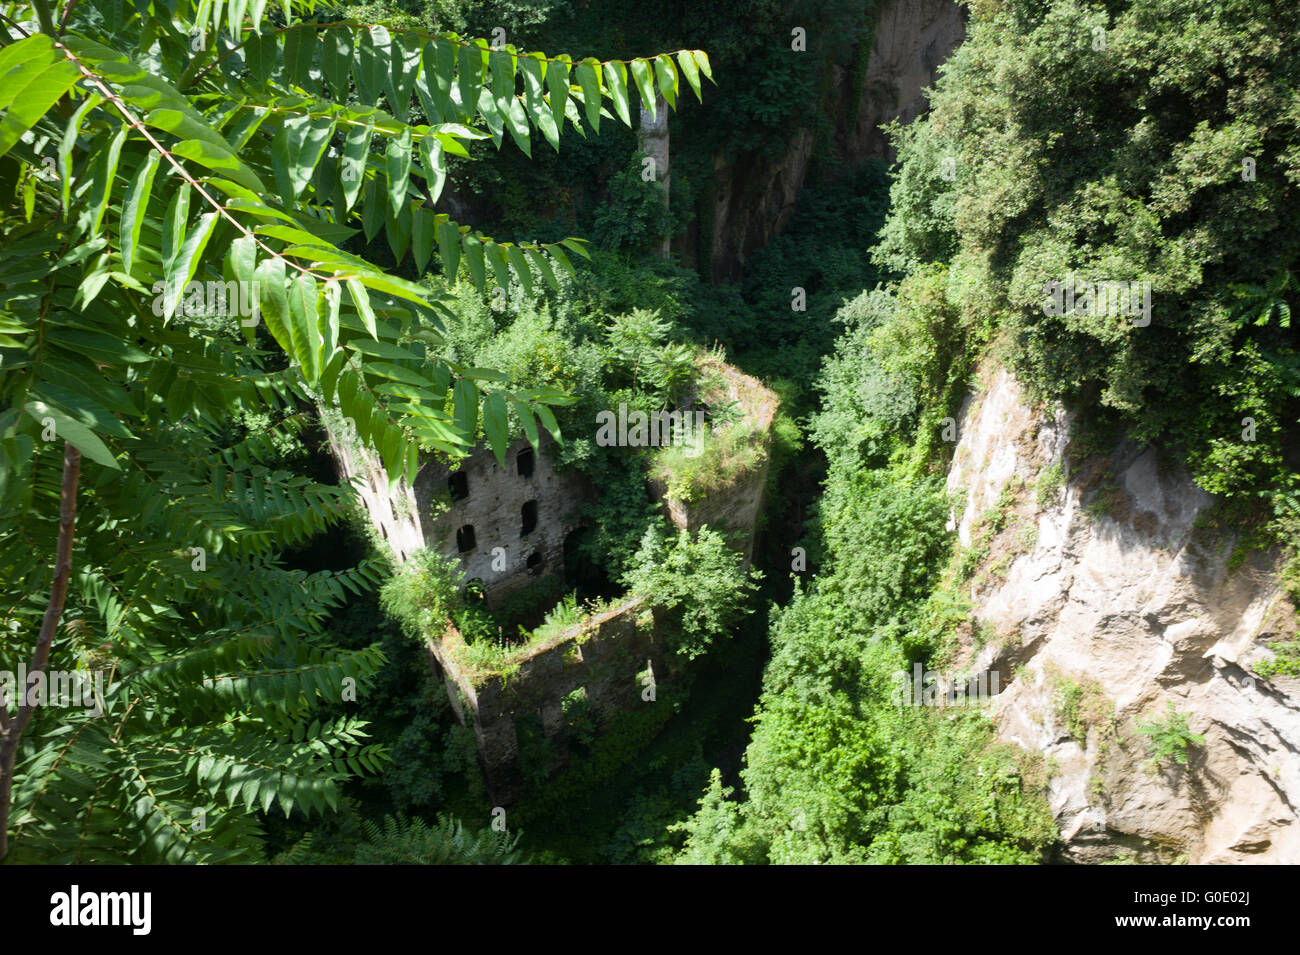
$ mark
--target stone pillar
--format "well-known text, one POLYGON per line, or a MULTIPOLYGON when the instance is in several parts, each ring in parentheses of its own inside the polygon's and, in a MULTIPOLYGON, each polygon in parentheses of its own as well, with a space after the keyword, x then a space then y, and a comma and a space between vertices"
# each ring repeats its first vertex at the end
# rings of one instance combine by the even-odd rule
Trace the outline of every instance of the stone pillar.
MULTIPOLYGON (((656 93, 655 112, 653 117, 645 104, 641 105, 638 135, 639 149, 643 156, 642 171, 643 178, 657 182, 662 187, 662 199, 665 209, 669 207, 670 189, 668 106, 662 94, 656 93)), ((655 250, 660 258, 668 258, 670 235, 664 234, 655 250)))

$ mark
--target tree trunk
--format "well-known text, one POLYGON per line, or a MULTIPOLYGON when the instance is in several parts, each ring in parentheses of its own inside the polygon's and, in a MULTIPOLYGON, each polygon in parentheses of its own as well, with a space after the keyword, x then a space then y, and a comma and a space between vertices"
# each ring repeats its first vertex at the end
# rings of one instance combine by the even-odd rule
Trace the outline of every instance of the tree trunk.
MULTIPOLYGON (((64 608, 71 573, 77 491, 82 455, 69 443, 65 442, 60 504, 60 516, 54 575, 49 599, 31 663, 28 668, 28 685, 32 682, 36 674, 43 673, 48 662, 51 644, 64 608)), ((5 707, 0 707, 0 861, 6 857, 13 774, 19 742, 33 714, 27 699, 29 687, 24 685, 16 716, 10 721, 5 707)))

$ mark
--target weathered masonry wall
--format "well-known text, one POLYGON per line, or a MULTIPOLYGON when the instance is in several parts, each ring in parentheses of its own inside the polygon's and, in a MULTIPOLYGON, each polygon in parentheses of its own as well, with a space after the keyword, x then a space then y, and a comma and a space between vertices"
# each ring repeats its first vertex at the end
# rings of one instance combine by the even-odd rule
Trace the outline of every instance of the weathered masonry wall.
POLYGON ((328 440, 342 479, 356 489, 371 523, 390 547, 399 561, 404 561, 426 544, 424 525, 414 489, 403 479, 390 490, 387 476, 381 463, 373 452, 330 423, 327 416, 323 416, 328 440))
POLYGON ((440 639, 428 641, 428 650, 442 672, 458 720, 474 729, 491 799, 497 805, 508 805, 522 796, 525 786, 519 763, 519 741, 516 721, 534 714, 540 721, 542 736, 551 746, 550 772, 567 763, 568 748, 563 699, 577 690, 585 695, 598 725, 602 727, 619 712, 655 704, 643 697, 649 680, 662 679, 667 671, 663 643, 646 597, 631 598, 601 614, 591 616, 536 648, 520 663, 517 672, 474 677, 455 662, 455 654, 465 646, 461 635, 450 624, 440 639))
POLYGON ((694 533, 705 525, 724 534, 734 546, 744 554, 747 566, 751 558, 755 540, 755 530, 764 495, 769 467, 771 427, 778 404, 777 396, 756 379, 741 373, 730 366, 721 366, 725 387, 725 400, 738 402, 744 410, 746 421, 756 429, 752 440, 761 445, 761 464, 734 479, 728 486, 700 501, 686 503, 669 496, 661 485, 654 489, 663 498, 666 511, 674 526, 694 533))
POLYGON ((419 470, 414 495, 424 519, 424 541, 430 550, 460 559, 468 580, 481 580, 490 606, 544 574, 563 574, 564 539, 577 525, 579 508, 592 492, 582 475, 557 473, 549 456, 553 441, 544 431, 537 452, 523 439, 508 448, 505 468, 500 466, 489 448, 479 448, 455 469, 431 459, 419 470), (440 502, 447 509, 434 515, 435 505, 440 502))
POLYGON ((505 469, 498 465, 490 449, 480 447, 455 469, 429 455, 424 458, 413 487, 401 480, 390 490, 382 465, 372 452, 331 427, 326 431, 342 477, 356 488, 369 518, 399 561, 404 561, 421 548, 459 558, 468 580, 481 580, 490 607, 544 574, 563 574, 564 537, 578 526, 577 511, 593 495, 589 484, 579 473, 559 474, 549 456, 554 441, 543 431, 537 452, 523 438, 507 449, 505 469), (531 504, 532 513, 525 517, 525 506, 531 504))

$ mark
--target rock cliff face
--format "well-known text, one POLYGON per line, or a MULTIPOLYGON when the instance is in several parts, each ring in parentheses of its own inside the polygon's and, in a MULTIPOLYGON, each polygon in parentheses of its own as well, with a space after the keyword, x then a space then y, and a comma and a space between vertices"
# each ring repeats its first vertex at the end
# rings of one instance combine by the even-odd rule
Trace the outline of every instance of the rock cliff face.
POLYGON ((1300 680, 1279 676, 1266 680, 1252 669, 1271 655, 1267 641, 1294 638, 1296 614, 1276 580, 1279 554, 1245 550, 1246 560, 1232 560, 1236 540, 1202 526, 1214 499, 1150 450, 1122 442, 1105 454, 1083 458, 1068 452, 1078 424, 1068 414, 1036 411, 1008 371, 989 365, 960 418, 948 487, 965 503, 952 518, 962 542, 987 551, 970 585, 974 621, 957 661, 973 671, 998 670, 1005 690, 992 705, 1000 737, 1044 756, 1051 802, 1063 839, 1060 862, 1098 862, 1117 857, 1141 862, 1300 863, 1300 680), (1155 765, 1139 721, 1167 721, 1169 702, 1205 743, 1187 745, 1185 765, 1170 757, 1155 765))
MULTIPOLYGON (((864 80, 858 84, 850 69, 833 66, 824 107, 837 131, 832 147, 834 161, 849 169, 875 156, 892 162, 893 152, 879 126, 897 118, 909 123, 928 108, 923 91, 934 84, 939 66, 964 39, 964 10, 953 0, 881 0, 864 80)), ((814 136, 810 126, 793 129, 785 154, 776 161, 758 161, 752 156, 729 162, 719 155, 714 168, 715 188, 711 253, 714 280, 738 278, 748 257, 769 242, 785 226, 814 163, 814 136)))

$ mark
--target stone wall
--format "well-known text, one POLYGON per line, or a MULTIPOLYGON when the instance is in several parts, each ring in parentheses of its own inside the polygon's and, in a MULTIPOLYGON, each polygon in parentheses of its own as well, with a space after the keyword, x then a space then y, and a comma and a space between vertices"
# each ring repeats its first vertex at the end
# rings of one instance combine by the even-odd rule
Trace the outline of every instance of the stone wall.
POLYGON ((490 606, 545 574, 564 574, 564 537, 578 525, 578 509, 592 494, 587 481, 579 474, 557 472, 550 457, 553 440, 543 431, 538 453, 522 438, 507 450, 505 468, 500 466, 489 447, 480 447, 454 470, 442 462, 431 459, 421 466, 413 492, 423 519, 424 540, 428 549, 445 555, 459 557, 468 580, 481 580, 490 606), (536 504, 536 526, 523 534, 524 506, 531 501, 536 504), (454 474, 463 482, 464 499, 452 500, 450 484, 454 474), (464 534, 458 542, 458 532, 467 527, 473 528, 473 546, 463 551, 464 534), (520 459, 532 461, 532 474, 526 477, 521 474, 520 459), (430 518, 437 505, 446 509, 430 518), (504 554, 493 552, 502 547, 504 554))
POLYGON ((422 548, 460 559, 467 579, 481 581, 490 607, 495 607, 501 600, 546 573, 564 574, 564 540, 578 525, 577 509, 593 495, 588 482, 580 474, 557 472, 550 457, 554 439, 542 431, 537 453, 524 438, 508 447, 504 469, 488 447, 480 447, 455 469, 430 455, 424 456, 413 487, 402 480, 391 487, 377 456, 337 428, 327 426, 327 434, 341 477, 356 488, 369 518, 400 563, 422 548), (536 503, 536 527, 523 534, 523 508, 528 501, 536 503), (461 474, 466 497, 453 501, 449 482, 453 474, 461 474), (466 527, 473 527, 473 546, 463 551, 456 532, 466 527), (532 458, 532 475, 520 476, 520 456, 532 458))
MULTIPOLYGON (((666 208, 670 201, 671 182, 669 129, 668 120, 670 111, 663 94, 657 94, 654 114, 642 104, 639 115, 638 142, 640 150, 644 157, 653 160, 654 180, 661 186, 663 203, 666 208)), ((667 258, 670 250, 670 236, 664 235, 659 242, 656 251, 660 258, 667 258)))
POLYGON ((414 490, 404 479, 390 488, 387 476, 377 456, 336 423, 332 424, 329 415, 323 414, 322 419, 341 480, 355 488, 369 518, 379 535, 389 546, 398 560, 403 561, 425 545, 425 520, 414 490))
POLYGON ((428 649, 444 677, 457 719, 474 729, 490 797, 495 805, 508 805, 524 794, 525 784, 520 765, 517 719, 538 716, 542 732, 554 755, 546 769, 556 771, 567 762, 568 748, 563 699, 578 689, 584 693, 599 727, 619 713, 655 703, 646 697, 647 680, 662 680, 667 673, 663 642, 646 597, 629 598, 602 613, 594 615, 522 655, 509 673, 477 673, 462 664, 458 653, 466 647, 460 634, 450 625, 439 640, 429 640, 428 649))
POLYGON ((744 554, 747 567, 752 556, 757 522, 762 505, 768 476, 771 429, 778 403, 776 395, 757 380, 727 365, 717 365, 725 384, 723 394, 708 396, 714 404, 730 401, 739 402, 748 424, 756 430, 752 439, 760 448, 760 458, 757 466, 739 475, 724 488, 698 501, 685 502, 671 496, 661 483, 653 482, 654 491, 662 498, 667 515, 676 527, 694 532, 706 525, 724 534, 734 546, 744 554))

